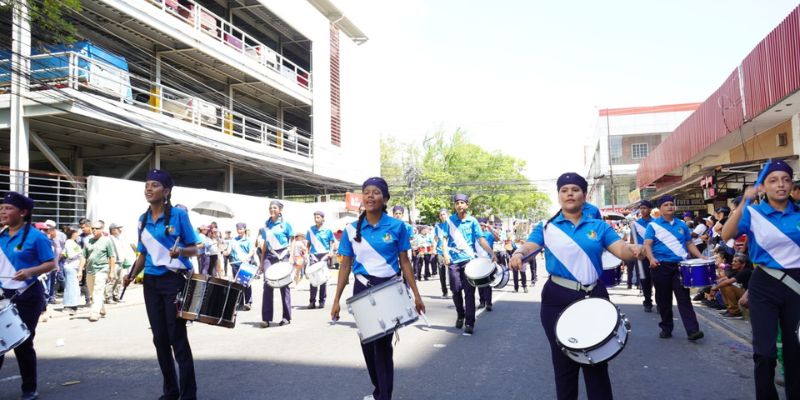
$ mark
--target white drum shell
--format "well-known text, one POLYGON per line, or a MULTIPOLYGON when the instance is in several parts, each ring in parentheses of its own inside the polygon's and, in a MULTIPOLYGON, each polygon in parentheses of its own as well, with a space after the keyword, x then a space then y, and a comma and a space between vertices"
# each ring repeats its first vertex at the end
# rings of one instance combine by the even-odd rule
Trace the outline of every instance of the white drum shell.
POLYGON ((0 354, 3 354, 22 344, 30 335, 30 331, 20 317, 17 309, 15 305, 9 301, 5 300, 0 305, 0 307, 4 307, 0 311, 0 354))
POLYGON ((265 279, 268 285, 274 288, 281 288, 289 285, 292 281, 292 273, 294 272, 294 268, 289 262, 280 262, 267 267, 265 274, 265 279))
MULTIPOLYGON (((562 350, 568 357, 574 361, 582 364, 591 365, 609 361, 622 351, 627 342, 628 336, 630 329, 630 323, 614 304, 607 300, 596 298, 580 299, 573 303, 564 310, 556 323, 556 339, 562 350), (608 303, 608 307, 614 307, 615 310, 616 322, 610 332, 598 332, 602 335, 609 335, 603 340, 599 340, 597 344, 592 344, 587 347, 571 344, 566 331, 563 326, 560 326, 562 318, 570 308, 580 302, 586 301, 602 301, 608 303)), ((582 328, 588 331, 597 329, 592 322, 586 322, 586 326, 582 328)))
POLYGON ((355 296, 347 299, 348 310, 354 317, 358 330, 358 334, 362 343, 368 343, 390 334, 400 327, 412 324, 419 318, 407 286, 399 279, 394 279, 369 288, 355 296))
POLYGON ((330 272, 327 261, 321 261, 316 263, 315 263, 306 268, 306 274, 312 286, 318 287, 324 284, 329 280, 330 276, 330 272))
POLYGON ((491 258, 479 257, 468 262, 465 266, 464 272, 469 283, 478 288, 492 285, 496 278, 497 269, 491 258))
POLYGON ((491 284, 493 288, 501 289, 505 287, 509 281, 509 269, 505 266, 496 263, 496 270, 493 281, 491 284))

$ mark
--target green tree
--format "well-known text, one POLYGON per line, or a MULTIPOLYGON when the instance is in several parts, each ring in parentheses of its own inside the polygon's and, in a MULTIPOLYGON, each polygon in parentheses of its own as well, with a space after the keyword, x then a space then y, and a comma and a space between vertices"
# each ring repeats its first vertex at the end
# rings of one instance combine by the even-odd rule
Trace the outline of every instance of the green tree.
POLYGON ((78 12, 82 11, 81 0, 9 0, 3 3, 2 10, 8 12, 18 3, 27 3, 35 37, 43 42, 56 43, 71 43, 75 41, 76 29, 74 24, 65 16, 71 12, 78 12))

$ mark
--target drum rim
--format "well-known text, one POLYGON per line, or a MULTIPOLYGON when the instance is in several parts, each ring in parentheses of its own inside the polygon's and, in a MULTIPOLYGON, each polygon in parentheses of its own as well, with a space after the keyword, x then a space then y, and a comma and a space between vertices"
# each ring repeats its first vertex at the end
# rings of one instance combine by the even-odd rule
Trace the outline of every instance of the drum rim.
POLYGON ((243 291, 245 290, 245 286, 237 282, 225 279, 217 278, 206 275, 195 273, 188 279, 186 285, 188 286, 189 282, 191 281, 207 283, 213 285, 225 287, 231 286, 233 288, 243 291))
POLYGON ((481 262, 485 262, 487 261, 494 266, 486 275, 481 276, 477 276, 471 279, 479 280, 480 279, 486 278, 490 276, 494 273, 496 273, 497 267, 498 264, 494 263, 491 259, 481 258, 476 258, 472 260, 470 260, 464 268, 464 272, 468 279, 470 278, 469 274, 467 274, 467 269, 471 263, 475 262, 476 261, 481 262))
MULTIPOLYGON (((585 365, 594 365, 609 362, 619 355, 625 347, 630 337, 630 334, 627 334, 624 340, 616 351, 612 355, 607 358, 595 363, 595 362, 586 363, 572 359, 577 363, 585 365)), ((586 349, 580 350, 568 348, 565 347, 565 349, 576 352, 587 352, 598 349, 600 347, 596 347, 592 349, 586 349)), ((601 343, 604 345, 609 343, 610 341, 607 340, 601 343)), ((617 333, 617 330, 613 331, 617 333)), ((567 357, 572 358, 567 355, 567 357)), ((627 330, 627 326, 625 329, 627 330)))
POLYGON ((310 273, 314 273, 318 270, 320 270, 324 268, 327 268, 327 261, 319 261, 317 262, 312 264, 305 268, 306 276, 310 273), (308 271, 313 267, 314 267, 319 264, 323 264, 320 267, 315 269, 310 272, 308 271))
POLYGON ((366 297, 373 292, 384 289, 384 287, 391 286, 398 283, 403 283, 402 279, 398 277, 393 277, 388 280, 379 284, 373 286, 369 286, 361 292, 346 299, 346 304, 349 304, 361 298, 366 297))
POLYGON ((573 305, 581 301, 589 299, 596 299, 603 300, 611 304, 617 311, 615 328, 618 328, 622 318, 619 310, 615 304, 608 299, 601 297, 584 297, 576 300, 567 305, 559 314, 554 329, 554 335, 558 344, 567 349, 572 350, 577 352, 584 351, 584 352, 594 350, 603 346, 612 338, 617 331, 617 329, 613 329, 606 337, 597 344, 586 348, 577 348, 571 347, 562 342, 558 337, 557 330, 558 323, 566 310, 573 305))
POLYGON ((219 317, 215 317, 205 314, 200 314, 187 311, 178 311, 178 317, 185 320, 190 321, 199 321, 199 322, 215 326, 220 326, 228 328, 235 328, 236 314, 234 310, 233 319, 227 319, 223 318, 221 321, 219 317))
POLYGON ((392 334, 398 329, 412 324, 418 321, 419 317, 419 313, 415 317, 405 322, 399 324, 399 326, 396 325, 390 329, 380 334, 373 335, 369 337, 361 339, 361 343, 364 344, 377 340, 381 338, 392 334))
POLYGON ((715 266, 715 262, 712 260, 705 260, 698 258, 694 258, 696 259, 683 260, 678 263, 680 267, 687 266, 685 267, 690 267, 709 266, 707 265, 715 266))
POLYGON ((3 355, 19 346, 23 343, 29 338, 31 334, 30 330, 24 322, 22 322, 22 324, 25 328, 25 333, 24 337, 9 346, 7 350, 3 351, 0 352, 0 355, 3 355))

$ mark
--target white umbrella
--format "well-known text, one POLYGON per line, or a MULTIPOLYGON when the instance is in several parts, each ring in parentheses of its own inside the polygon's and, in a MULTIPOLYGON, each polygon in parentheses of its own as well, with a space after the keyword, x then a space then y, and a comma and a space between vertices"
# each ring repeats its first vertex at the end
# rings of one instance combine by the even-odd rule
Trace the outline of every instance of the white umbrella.
POLYGON ((222 203, 214 201, 202 201, 195 206, 191 210, 198 213, 198 214, 205 215, 217 218, 233 218, 234 215, 231 209, 226 205, 222 203))
POLYGON ((626 220, 625 216, 617 212, 606 212, 602 215, 604 219, 613 220, 626 220))

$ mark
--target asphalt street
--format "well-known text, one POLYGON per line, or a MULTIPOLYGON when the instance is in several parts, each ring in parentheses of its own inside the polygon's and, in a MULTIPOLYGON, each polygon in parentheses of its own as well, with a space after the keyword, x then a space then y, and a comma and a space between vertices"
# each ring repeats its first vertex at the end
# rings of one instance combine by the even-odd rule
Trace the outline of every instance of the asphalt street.
MULTIPOLYGON (((553 399, 555 391, 548 344, 539 321, 540 290, 545 277, 541 267, 539 282, 527 293, 514 293, 512 284, 494 293, 495 310, 479 314, 474 335, 466 336, 452 326, 456 318, 451 299, 441 299, 438 279, 419 283, 431 325, 427 328, 422 321, 401 330, 395 348, 395 399, 553 399)), ((291 325, 259 329, 262 281, 256 281, 254 309, 240 314, 234 330, 195 322, 189 329, 201 399, 359 399, 372 392, 351 315, 343 311, 341 320, 336 325, 329 324, 329 309, 335 287, 329 284, 330 295, 326 309, 308 310, 308 283, 292 290, 294 311, 291 325)), ((630 338, 623 352, 609 364, 615 396, 619 399, 753 399, 751 348, 746 339, 748 327, 744 321, 724 321, 713 311, 696 306, 706 338, 690 343, 677 320, 673 339, 658 339, 657 314, 644 312, 636 289, 611 289, 612 298, 633 324, 630 338)), ((131 286, 124 304, 109 306, 109 316, 96 323, 88 322, 88 309, 71 318, 55 306, 50 321, 39 324, 36 340, 39 363, 39 390, 42 399, 157 399, 161 393, 161 380, 139 286, 131 286)), ((0 399, 18 398, 20 380, 15 358, 10 353, 0 374, 0 399)), ((281 304, 277 290, 276 305, 281 304)))

